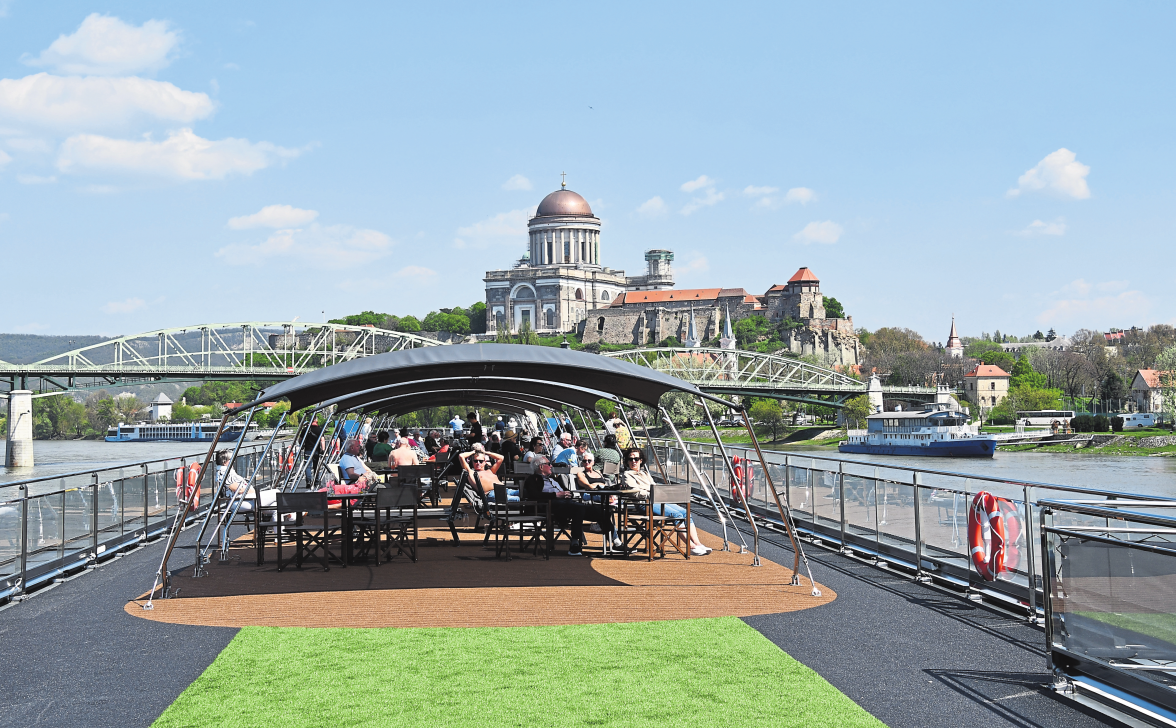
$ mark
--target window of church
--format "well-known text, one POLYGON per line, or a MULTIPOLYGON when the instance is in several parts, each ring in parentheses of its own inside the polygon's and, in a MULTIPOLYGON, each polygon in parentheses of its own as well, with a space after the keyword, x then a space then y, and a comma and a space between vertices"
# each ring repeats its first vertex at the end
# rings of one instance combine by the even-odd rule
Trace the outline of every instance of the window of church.
POLYGON ((598 317, 597 328, 598 332, 603 332, 605 327, 605 317, 598 317))
POLYGON ((576 300, 584 300, 584 294, 582 289, 577 288, 575 292, 575 296, 576 300))
POLYGON ((546 324, 548 328, 553 328, 555 325, 555 311, 551 308, 546 309, 546 324))
POLYGON ((564 263, 571 263, 571 246, 570 241, 564 240, 564 263))
POLYGON ((608 301, 610 298, 609 292, 605 291, 603 291, 600 296, 601 300, 604 301, 608 301))

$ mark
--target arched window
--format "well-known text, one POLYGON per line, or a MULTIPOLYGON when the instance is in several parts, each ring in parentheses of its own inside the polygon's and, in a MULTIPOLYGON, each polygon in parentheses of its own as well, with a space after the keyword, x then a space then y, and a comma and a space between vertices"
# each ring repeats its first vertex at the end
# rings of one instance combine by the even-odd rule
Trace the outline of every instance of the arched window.
POLYGON ((577 288, 575 292, 575 300, 584 300, 584 294, 582 289, 577 288))
POLYGON ((605 317, 599 317, 597 324, 597 332, 603 332, 605 327, 605 317))
POLYGON ((554 328, 555 324, 555 310, 552 308, 548 308, 546 311, 546 324, 548 328, 554 328))
POLYGON ((534 290, 528 286, 521 286, 515 293, 513 297, 516 300, 534 300, 536 296, 534 290))
POLYGON ((604 301, 608 301, 610 298, 609 294, 607 291, 603 291, 600 296, 601 300, 604 301))

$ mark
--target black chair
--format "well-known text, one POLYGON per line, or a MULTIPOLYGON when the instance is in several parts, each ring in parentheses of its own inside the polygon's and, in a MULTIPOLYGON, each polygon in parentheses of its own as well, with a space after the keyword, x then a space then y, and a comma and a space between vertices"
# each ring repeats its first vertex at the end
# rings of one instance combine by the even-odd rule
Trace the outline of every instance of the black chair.
POLYGON ((413 486, 417 488, 418 500, 423 506, 426 496, 431 501, 430 505, 436 507, 439 502, 439 491, 437 481, 432 475, 432 463, 423 465, 402 465, 397 468, 397 476, 400 484, 406 486, 413 486), (425 478, 430 478, 430 485, 426 488, 423 482, 425 478))
POLYGON ((279 492, 277 496, 277 521, 281 525, 277 542, 278 555, 277 570, 282 571, 289 562, 282 557, 283 536, 294 534, 296 550, 293 559, 297 568, 301 569, 304 555, 307 560, 314 559, 317 552, 321 552, 320 560, 325 571, 329 571, 329 560, 333 559, 347 566, 340 558, 330 551, 329 544, 332 537, 342 537, 342 525, 332 526, 329 521, 328 496, 326 492, 297 492, 289 493, 279 492), (294 521, 286 521, 283 516, 289 513, 296 515, 294 521), (322 525, 309 523, 310 519, 318 519, 321 515, 322 525))
POLYGON ((549 558, 550 546, 547 542, 550 520, 550 510, 547 502, 525 501, 508 502, 507 485, 500 483, 494 486, 495 498, 493 502, 485 501, 490 521, 487 528, 487 540, 492 530, 495 535, 496 558, 505 553, 508 561, 511 560, 509 541, 512 531, 517 531, 519 538, 519 548, 520 554, 529 544, 534 546, 533 554, 538 555, 540 544, 544 545, 543 554, 545 559, 549 558), (524 543, 526 535, 531 537, 524 543))
POLYGON ((417 559, 418 531, 418 503, 415 489, 409 486, 388 485, 375 491, 372 513, 369 517, 365 507, 363 518, 354 518, 353 523, 356 533, 362 537, 364 545, 356 557, 364 555, 374 548, 376 566, 381 565, 381 552, 388 561, 401 554, 407 554, 414 563, 417 559), (396 554, 391 556, 391 548, 395 544, 397 548, 396 554))

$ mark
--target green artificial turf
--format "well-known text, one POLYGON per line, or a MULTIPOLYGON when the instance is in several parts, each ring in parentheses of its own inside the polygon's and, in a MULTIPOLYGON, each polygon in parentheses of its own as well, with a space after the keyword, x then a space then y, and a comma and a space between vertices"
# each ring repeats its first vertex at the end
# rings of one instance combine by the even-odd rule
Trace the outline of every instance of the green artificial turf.
POLYGON ((643 623, 511 628, 322 629, 314 628, 243 628, 210 667, 163 713, 154 726, 675 726, 882 726, 878 720, 736 617, 643 623))

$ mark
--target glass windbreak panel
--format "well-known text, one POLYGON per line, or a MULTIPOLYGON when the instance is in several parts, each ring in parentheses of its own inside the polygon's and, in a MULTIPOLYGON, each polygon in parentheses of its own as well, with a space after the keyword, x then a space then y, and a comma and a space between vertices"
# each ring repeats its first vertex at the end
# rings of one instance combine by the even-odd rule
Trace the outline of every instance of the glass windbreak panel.
POLYGON ((968 570, 968 519, 969 497, 966 491, 946 488, 923 488, 919 490, 922 520, 921 529, 924 543, 924 555, 932 559, 950 564, 964 570, 968 570))
POLYGON ((1116 665, 1128 666, 1133 675, 1176 687, 1176 551, 1170 543, 1155 551, 1054 533, 1049 538, 1052 566, 1050 570, 1054 644, 1070 651, 1116 665), (1168 671, 1141 668, 1168 667, 1168 671))
POLYGON ((790 480, 791 506, 794 518, 811 521, 813 504, 812 491, 809 469, 795 466, 790 466, 790 480))
POLYGON ((813 492, 816 522, 823 525, 840 527, 840 491, 837 472, 813 469, 813 492))
POLYGON ((142 474, 134 477, 123 479, 122 484, 122 499, 123 515, 126 531, 144 528, 144 504, 145 486, 142 474))
POLYGON ((152 527, 161 526, 166 521, 167 489, 169 477, 173 477, 167 472, 153 472, 148 475, 148 510, 149 522, 152 527))
MULTIPOLYGON (((773 487, 776 489, 781 503, 787 503, 785 489, 785 466, 780 463, 773 462, 769 460, 767 466, 767 470, 770 475, 773 487)), ((772 512, 776 512, 776 501, 768 491, 766 481, 763 491, 764 505, 772 510, 772 512)))
POLYGON ((88 487, 84 489, 71 489, 64 494, 64 516, 63 529, 66 540, 66 553, 88 549, 92 544, 92 513, 93 501, 91 489, 88 487))
POLYGON ((876 539, 876 487, 874 479, 860 476, 846 474, 844 482, 846 532, 871 539, 876 539))
POLYGON ((915 526, 914 499, 914 489, 912 485, 879 479, 877 486, 879 503, 878 508, 878 526, 880 543, 909 551, 909 558, 914 561, 915 526))
POLYGON ((21 534, 20 524, 21 510, 21 500, 0 501, 0 579, 19 569, 20 538, 21 534))
POLYGON ((108 539, 121 533, 121 483, 112 481, 103 481, 98 484, 96 501, 98 510, 98 525, 100 542, 108 539))
POLYGON ((28 531, 27 535, 28 565, 31 568, 58 557, 58 550, 62 542, 62 511, 60 494, 48 494, 28 498, 28 531))

